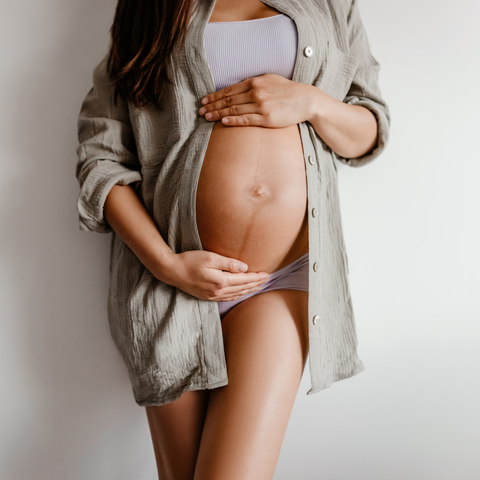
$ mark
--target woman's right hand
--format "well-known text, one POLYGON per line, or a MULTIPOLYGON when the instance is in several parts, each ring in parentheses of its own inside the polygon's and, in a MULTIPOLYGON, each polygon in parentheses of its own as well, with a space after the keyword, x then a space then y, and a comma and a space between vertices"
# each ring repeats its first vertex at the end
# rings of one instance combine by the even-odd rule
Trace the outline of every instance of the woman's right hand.
POLYGON ((270 275, 266 272, 254 272, 246 273, 246 265, 238 260, 207 251, 201 250, 192 250, 168 255, 162 265, 161 271, 153 272, 156 278, 202 300, 221 301, 231 301, 241 298, 246 294, 259 290, 264 283, 268 281, 270 275))

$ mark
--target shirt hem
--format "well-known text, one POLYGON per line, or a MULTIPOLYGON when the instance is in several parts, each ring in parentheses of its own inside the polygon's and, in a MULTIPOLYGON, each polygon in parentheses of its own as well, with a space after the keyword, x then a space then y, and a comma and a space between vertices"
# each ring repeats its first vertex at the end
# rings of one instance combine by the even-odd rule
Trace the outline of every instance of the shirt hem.
POLYGON ((228 378, 212 383, 207 386, 204 384, 194 384, 190 385, 184 390, 180 393, 163 397, 157 400, 157 399, 142 400, 135 398, 136 404, 142 407, 153 406, 162 406, 173 402, 179 399, 185 393, 190 391, 194 391, 207 390, 217 388, 228 385, 228 378))

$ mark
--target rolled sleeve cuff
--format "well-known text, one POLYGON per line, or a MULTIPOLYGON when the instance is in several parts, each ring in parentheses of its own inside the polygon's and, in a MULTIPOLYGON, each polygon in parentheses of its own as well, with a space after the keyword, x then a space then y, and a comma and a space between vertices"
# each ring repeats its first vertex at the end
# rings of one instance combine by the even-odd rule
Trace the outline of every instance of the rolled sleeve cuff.
POLYGON ((114 230, 107 222, 104 216, 104 207, 107 196, 114 185, 127 185, 142 180, 142 174, 138 171, 127 168, 115 161, 101 160, 97 164, 89 173, 80 190, 77 202, 77 207, 79 215, 79 229, 82 231, 93 231, 101 233, 110 233, 114 230))
POLYGON ((389 112, 385 110, 387 108, 370 99, 356 96, 352 97, 347 97, 344 102, 351 105, 357 105, 362 106, 370 110, 375 115, 377 122, 377 131, 378 133, 377 144, 373 150, 363 156, 355 158, 347 158, 337 155, 336 158, 343 163, 350 166, 356 167, 365 165, 379 156, 383 151, 388 143, 390 120, 389 112))

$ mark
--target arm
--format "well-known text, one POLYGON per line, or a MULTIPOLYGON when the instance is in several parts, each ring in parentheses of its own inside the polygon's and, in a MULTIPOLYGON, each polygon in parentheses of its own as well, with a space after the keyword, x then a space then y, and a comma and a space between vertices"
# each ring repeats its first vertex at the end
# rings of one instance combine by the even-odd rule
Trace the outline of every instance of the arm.
POLYGON ((357 0, 353 0, 347 20, 349 55, 357 59, 359 63, 348 92, 343 102, 338 101, 317 88, 313 87, 316 91, 312 95, 313 100, 311 104, 310 122, 318 134, 335 153, 340 161, 351 166, 363 166, 379 156, 386 146, 388 141, 391 115, 388 106, 382 98, 378 83, 378 77, 380 66, 371 53, 368 39, 360 16, 357 0))
MULTIPOLYGON (((346 73, 339 67, 336 71, 334 62, 328 82, 335 82, 339 76, 352 74, 352 79, 348 76, 343 77, 340 81, 350 82, 345 98, 340 100, 328 94, 316 85, 294 82, 275 74, 266 74, 246 79, 208 95, 201 100, 202 106, 198 112, 209 121, 220 121, 227 126, 250 126, 255 125, 271 128, 281 128, 305 121, 309 121, 318 135, 336 154, 338 159, 344 163, 353 166, 365 165, 379 155, 384 149, 388 140, 390 121, 390 110, 381 95, 378 84, 379 64, 371 54, 368 39, 359 14, 357 0, 351 0, 350 9, 345 20, 348 50, 345 54, 356 66, 354 72, 346 73)), ((335 85, 330 84, 330 91, 336 89, 335 85)))
POLYGON ((104 233, 116 232, 144 265, 156 278, 201 299, 220 301, 234 300, 257 289, 269 279, 268 273, 245 272, 246 266, 237 260, 202 250, 174 253, 164 240, 137 193, 134 184, 142 180, 141 166, 136 154, 136 148, 126 102, 119 97, 116 106, 113 102, 113 90, 106 69, 106 57, 94 70, 94 85, 84 100, 79 117, 78 128, 79 142, 76 175, 80 185, 77 207, 80 221, 80 230, 104 233))
POLYGON ((312 99, 310 112, 308 120, 321 138, 337 155, 347 158, 358 158, 370 152, 378 142, 378 130, 376 118, 372 112, 363 106, 351 105, 337 100, 314 86, 309 86, 312 90, 310 97, 312 99))
POLYGON ((78 136, 80 145, 77 150, 78 158, 76 169, 76 175, 80 188, 77 204, 80 230, 107 233, 114 231, 121 237, 148 269, 156 274, 168 270, 163 260, 174 253, 164 241, 142 202, 135 192, 135 183, 142 181, 141 166, 136 154, 136 148, 126 102, 120 97, 113 104, 113 92, 107 71, 106 56, 95 69, 93 75, 93 85, 83 102, 78 121, 78 136))
POLYGON ((93 75, 93 86, 87 95, 82 105, 78 121, 78 136, 80 144, 77 150, 78 158, 76 169, 76 175, 80 188, 77 204, 80 230, 104 233, 116 232, 132 250, 143 264, 152 272, 168 271, 164 261, 173 252, 164 241, 142 202, 135 192, 135 183, 142 180, 141 166, 136 154, 136 148, 126 102, 120 97, 113 103, 113 92, 106 68, 106 56, 95 69, 93 75))
POLYGON ((210 252, 201 250, 195 251, 188 251, 177 254, 173 252, 164 240, 134 189, 129 186, 114 185, 107 197, 104 208, 104 213, 108 223, 129 247, 137 257, 156 278, 185 292, 204 300, 225 301, 235 300, 246 294, 260 289, 262 284, 269 280, 269 274, 262 272, 237 273, 244 272, 242 262, 210 252))
POLYGON ((139 197, 131 186, 114 185, 107 196, 104 207, 104 215, 109 225, 116 232, 154 276, 165 283, 171 284, 172 280, 168 278, 168 273, 171 269, 170 265, 174 260, 175 254, 163 239, 154 222, 139 197))
POLYGON ((141 168, 136 153, 136 148, 131 126, 126 102, 119 98, 115 106, 113 102, 113 94, 106 68, 106 56, 95 69, 93 75, 93 86, 84 99, 78 119, 78 133, 79 145, 77 149, 78 160, 75 174, 80 186, 80 190, 77 201, 77 208, 79 216, 79 228, 83 231, 93 231, 101 233, 112 233, 112 228, 105 219, 103 209, 108 193, 114 185, 127 185, 142 181, 141 168))

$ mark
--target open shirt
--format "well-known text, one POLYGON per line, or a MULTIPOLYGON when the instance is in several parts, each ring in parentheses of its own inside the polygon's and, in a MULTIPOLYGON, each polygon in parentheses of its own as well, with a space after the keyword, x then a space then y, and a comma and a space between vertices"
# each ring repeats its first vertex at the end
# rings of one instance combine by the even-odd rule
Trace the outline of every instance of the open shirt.
MULTIPOLYGON (((203 34, 216 0, 199 0, 190 21, 184 48, 176 47, 167 65, 169 75, 175 85, 167 85, 160 105, 137 109, 132 102, 118 98, 116 106, 113 101, 113 89, 106 71, 106 56, 94 70, 92 87, 82 104, 78 125, 79 142, 76 174, 80 187, 77 206, 80 230, 112 234, 110 265, 111 282, 108 297, 108 316, 112 337, 127 366, 136 403, 142 406, 161 405, 176 401, 185 391, 217 388, 228 384, 220 315, 215 301, 201 300, 155 278, 105 220, 103 209, 106 197, 113 185, 132 185, 151 216, 163 238, 174 253, 202 249, 196 223, 195 200, 198 180, 209 138, 215 123, 198 114, 202 98, 216 90, 203 45, 203 34)), ((350 377, 365 369, 357 354, 357 337, 348 280, 348 266, 341 221, 335 160, 354 166, 364 165, 376 158, 386 147, 390 122, 389 109, 381 96, 378 84, 379 65, 371 53, 369 44, 359 13, 357 0, 261 0, 267 5, 291 17, 297 26, 298 46, 292 81, 313 85, 340 101, 365 107, 375 114, 378 127, 378 143, 372 151, 359 158, 344 158, 337 155, 323 142, 309 122, 299 123, 307 175, 309 250, 309 288, 308 303, 310 394, 321 391, 336 381, 350 377)))

